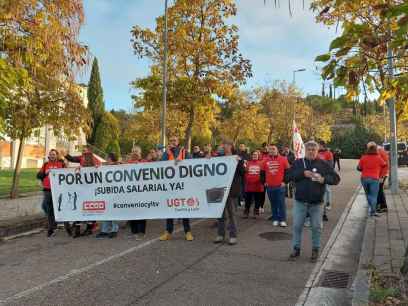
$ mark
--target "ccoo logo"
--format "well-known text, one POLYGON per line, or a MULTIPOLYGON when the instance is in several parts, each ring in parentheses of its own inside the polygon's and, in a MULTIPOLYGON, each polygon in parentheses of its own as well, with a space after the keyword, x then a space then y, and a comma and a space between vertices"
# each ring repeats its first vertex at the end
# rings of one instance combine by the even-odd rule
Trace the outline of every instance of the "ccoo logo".
POLYGON ((84 211, 93 212, 104 212, 106 208, 105 201, 87 201, 83 202, 83 209, 84 211))

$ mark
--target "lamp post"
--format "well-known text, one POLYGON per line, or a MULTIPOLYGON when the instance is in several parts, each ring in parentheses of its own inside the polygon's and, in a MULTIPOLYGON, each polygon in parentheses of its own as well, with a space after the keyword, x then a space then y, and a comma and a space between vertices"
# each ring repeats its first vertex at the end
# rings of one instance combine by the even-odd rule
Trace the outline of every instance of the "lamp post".
POLYGON ((293 73, 293 85, 297 84, 296 83, 296 73, 301 72, 307 71, 306 70, 305 68, 301 68, 301 69, 294 70, 293 73))
POLYGON ((163 35, 164 41, 163 67, 163 84, 162 97, 161 120, 161 134, 160 141, 162 146, 165 147, 166 143, 166 122, 167 100, 167 63, 168 41, 168 25, 167 14, 168 0, 165 0, 164 26, 164 31, 163 35))

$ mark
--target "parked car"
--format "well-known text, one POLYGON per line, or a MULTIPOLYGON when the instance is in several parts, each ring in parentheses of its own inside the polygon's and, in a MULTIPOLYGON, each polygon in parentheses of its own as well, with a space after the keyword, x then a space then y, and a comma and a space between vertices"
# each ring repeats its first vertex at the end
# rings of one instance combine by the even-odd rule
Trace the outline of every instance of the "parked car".
MULTIPOLYGON (((397 145, 398 162, 398 166, 408 166, 408 146, 406 142, 398 142, 397 145)), ((383 146, 385 150, 389 152, 390 150, 390 143, 384 143, 383 146)))

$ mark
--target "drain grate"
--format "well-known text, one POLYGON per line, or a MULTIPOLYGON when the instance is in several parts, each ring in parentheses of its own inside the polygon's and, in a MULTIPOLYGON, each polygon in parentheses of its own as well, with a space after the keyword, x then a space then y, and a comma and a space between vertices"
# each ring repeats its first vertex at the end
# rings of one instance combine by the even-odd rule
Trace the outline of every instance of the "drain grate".
POLYGON ((291 234, 289 234, 285 232, 266 232, 259 234, 260 237, 267 240, 274 241, 289 240, 292 238, 291 234))
POLYGON ((321 286, 320 284, 321 287, 334 288, 348 288, 351 276, 350 273, 341 272, 337 271, 325 271, 322 277, 321 286))

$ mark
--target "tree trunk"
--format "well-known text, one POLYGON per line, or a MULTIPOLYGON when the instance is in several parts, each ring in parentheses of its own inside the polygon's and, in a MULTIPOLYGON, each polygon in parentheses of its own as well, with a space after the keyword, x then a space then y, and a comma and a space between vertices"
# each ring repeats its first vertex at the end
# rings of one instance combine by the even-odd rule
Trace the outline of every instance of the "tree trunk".
POLYGON ((191 148, 192 132, 193 125, 194 123, 195 115, 193 107, 190 110, 189 115, 189 119, 187 128, 185 134, 185 149, 188 151, 186 152, 191 152, 191 148))
POLYGON ((10 194, 10 198, 16 198, 18 194, 18 188, 22 162, 24 149, 24 144, 25 138, 21 137, 23 138, 20 138, 20 143, 18 151, 17 160, 16 166, 14 170, 12 185, 10 194))

